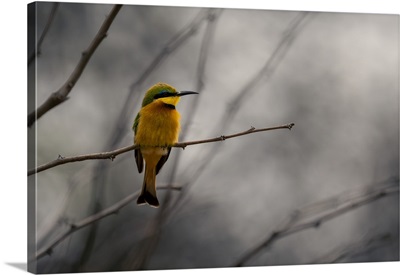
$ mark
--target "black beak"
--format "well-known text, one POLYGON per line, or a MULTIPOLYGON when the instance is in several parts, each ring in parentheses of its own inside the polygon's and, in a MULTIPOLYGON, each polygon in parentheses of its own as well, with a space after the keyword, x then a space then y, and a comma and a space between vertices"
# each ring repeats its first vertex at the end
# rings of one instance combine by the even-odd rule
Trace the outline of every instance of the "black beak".
POLYGON ((199 94, 198 92, 188 91, 182 91, 178 93, 175 95, 179 97, 192 94, 199 94))
POLYGON ((163 98, 168 97, 178 97, 191 94, 198 94, 197 92, 187 91, 183 91, 178 93, 164 92, 160 93, 155 95, 154 98, 155 99, 163 98))

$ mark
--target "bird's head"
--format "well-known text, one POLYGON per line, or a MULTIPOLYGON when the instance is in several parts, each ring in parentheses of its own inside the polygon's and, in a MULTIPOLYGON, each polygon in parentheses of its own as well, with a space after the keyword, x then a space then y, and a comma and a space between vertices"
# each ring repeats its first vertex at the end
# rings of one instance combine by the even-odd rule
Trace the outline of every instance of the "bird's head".
POLYGON ((173 105, 176 106, 176 105, 179 101, 181 96, 192 94, 198 94, 197 92, 187 91, 183 91, 179 92, 173 87, 165 83, 158 83, 154 85, 146 92, 146 93, 142 103, 142 107, 143 107, 151 103, 156 100, 159 100, 167 104, 173 105))

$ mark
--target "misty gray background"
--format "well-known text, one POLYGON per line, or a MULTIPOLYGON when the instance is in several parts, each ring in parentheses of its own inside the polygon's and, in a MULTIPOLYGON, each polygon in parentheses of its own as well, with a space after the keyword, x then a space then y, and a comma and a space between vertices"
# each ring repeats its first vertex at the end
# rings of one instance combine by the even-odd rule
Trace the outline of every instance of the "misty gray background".
MULTIPOLYGON (((223 125, 218 124, 234 98, 263 66, 298 12, 224 9, 216 22, 215 34, 208 51, 204 79, 204 87, 200 92, 198 105, 184 140, 196 140, 244 131, 252 126, 260 128, 295 122, 293 130, 280 130, 253 134, 225 141, 216 148, 216 155, 189 190, 184 203, 161 229, 160 239, 143 269, 214 267, 231 266, 247 251, 259 243, 279 226, 296 209, 360 187, 376 184, 399 174, 398 63, 399 54, 398 35, 399 17, 392 15, 329 13, 311 13, 287 52, 270 77, 260 79, 249 95, 243 97, 235 114, 223 125)), ((195 90, 199 56, 206 23, 149 75, 130 105, 127 123, 119 143, 107 148, 130 87, 173 35, 193 20, 201 9, 150 6, 123 6, 112 25, 106 39, 100 44, 66 102, 50 111, 37 121, 37 163, 42 164, 61 156, 70 156, 111 150, 133 144, 132 124, 146 90, 156 82, 166 82, 181 90, 195 90)), ((102 209, 109 206, 141 188, 143 174, 138 174, 133 153, 129 152, 112 161, 94 160, 60 166, 37 174, 37 235, 40 248, 73 223, 91 214, 92 200, 101 181, 102 190, 99 199, 102 209), (96 177, 100 161, 108 171, 103 178, 96 177)), ((323 256, 379 234, 390 234, 390 241, 353 257, 348 257, 344 261, 393 261, 399 259, 398 231, 399 225, 398 196, 392 196, 369 204, 321 225, 279 240, 250 260, 247 265, 311 264, 323 256)), ((82 256, 89 229, 84 229, 72 235, 55 248, 53 254, 38 261, 39 272, 59 272, 127 270, 126 263, 143 249, 142 241, 160 209, 137 205, 133 201, 118 213, 99 222, 93 250, 83 262, 82 256)), ((62 3, 42 47, 42 53, 37 59, 37 104, 41 103, 64 83, 78 62, 82 51, 87 48, 113 5, 75 4, 62 3)), ((157 177, 158 184, 167 183, 177 154, 181 154, 174 185, 183 185, 194 180, 193 173, 205 161, 203 157, 212 144, 203 144, 172 150, 171 157, 157 177)), ((52 3, 37 3, 37 32, 41 34, 52 7, 52 3)), ((178 105, 182 124, 193 110, 189 108, 195 97, 184 97, 178 105)), ((165 190, 158 192, 162 204, 165 190)))

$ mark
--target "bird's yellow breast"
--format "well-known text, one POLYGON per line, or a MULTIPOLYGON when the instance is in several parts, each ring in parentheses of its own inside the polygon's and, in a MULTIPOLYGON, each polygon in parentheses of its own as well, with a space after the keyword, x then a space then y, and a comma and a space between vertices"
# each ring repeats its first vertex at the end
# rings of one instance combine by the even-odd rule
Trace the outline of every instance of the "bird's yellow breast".
POLYGON ((166 105, 162 100, 157 100, 143 107, 140 111, 140 117, 137 130, 135 137, 135 143, 142 147, 147 146, 158 146, 162 147, 171 146, 177 142, 180 129, 180 116, 173 105, 166 105))

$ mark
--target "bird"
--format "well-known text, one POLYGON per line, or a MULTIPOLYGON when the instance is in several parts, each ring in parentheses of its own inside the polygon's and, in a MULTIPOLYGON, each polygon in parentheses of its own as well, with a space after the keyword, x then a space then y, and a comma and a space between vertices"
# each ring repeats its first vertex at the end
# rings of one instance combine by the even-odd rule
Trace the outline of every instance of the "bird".
POLYGON ((137 200, 137 205, 142 205, 147 204, 156 208, 160 206, 156 192, 156 176, 168 159, 170 154, 171 148, 178 140, 180 129, 180 113, 175 109, 182 96, 199 93, 191 91, 184 91, 178 92, 175 88, 168 84, 160 82, 150 87, 145 94, 143 99, 141 108, 136 117, 132 129, 134 132, 134 144, 138 146, 134 151, 135 159, 139 174, 143 171, 143 166, 145 166, 144 178, 140 195, 137 200))

